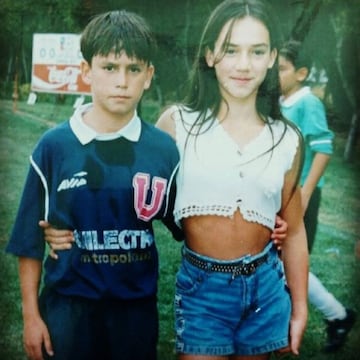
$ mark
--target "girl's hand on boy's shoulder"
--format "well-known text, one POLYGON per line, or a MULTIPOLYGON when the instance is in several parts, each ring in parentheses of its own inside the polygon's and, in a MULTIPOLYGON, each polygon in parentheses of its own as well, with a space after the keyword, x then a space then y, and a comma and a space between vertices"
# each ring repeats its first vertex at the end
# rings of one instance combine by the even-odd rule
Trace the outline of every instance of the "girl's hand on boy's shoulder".
POLYGON ((49 255, 54 259, 59 258, 55 251, 62 250, 70 249, 74 241, 74 237, 73 232, 69 230, 59 229, 54 228, 50 223, 44 220, 39 221, 39 225, 44 231, 44 238, 50 247, 50 251, 49 255))

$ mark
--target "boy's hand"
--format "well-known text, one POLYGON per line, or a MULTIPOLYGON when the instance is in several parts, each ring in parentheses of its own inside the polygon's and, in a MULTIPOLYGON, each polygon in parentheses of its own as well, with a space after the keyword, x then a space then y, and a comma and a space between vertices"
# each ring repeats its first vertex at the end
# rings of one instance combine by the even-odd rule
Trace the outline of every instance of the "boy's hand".
POLYGON ((57 259, 58 255, 54 252, 58 250, 63 250, 70 249, 74 240, 73 232, 69 230, 57 229, 51 226, 51 224, 46 221, 43 220, 39 221, 39 226, 43 228, 44 232, 44 237, 46 241, 49 245, 51 250, 49 254, 53 259, 57 259))
POLYGON ((288 226, 287 222, 277 215, 276 218, 275 224, 275 228, 272 234, 271 233, 271 238, 279 251, 280 251, 284 240, 286 239, 288 226))
POLYGON ((29 319, 24 321, 24 330, 23 339, 25 351, 29 359, 34 360, 43 360, 42 348, 44 348, 46 352, 49 356, 53 356, 54 354, 48 330, 45 324, 41 318, 37 317, 38 318, 29 319))

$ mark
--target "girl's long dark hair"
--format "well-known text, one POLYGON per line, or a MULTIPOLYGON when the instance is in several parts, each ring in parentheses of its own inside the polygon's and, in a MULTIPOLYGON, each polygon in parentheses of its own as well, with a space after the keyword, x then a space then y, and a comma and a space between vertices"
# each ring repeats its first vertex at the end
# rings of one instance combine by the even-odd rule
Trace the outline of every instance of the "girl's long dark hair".
MULTIPOLYGON (((185 99, 185 103, 189 108, 202 114, 201 122, 208 120, 205 115, 208 109, 210 109, 215 118, 219 110, 222 99, 219 89, 214 67, 209 67, 206 61, 206 53, 209 48, 213 52, 217 40, 222 29, 229 21, 234 22, 239 19, 250 16, 262 22, 269 31, 271 49, 278 49, 281 42, 280 34, 277 28, 277 21, 273 16, 269 7, 265 1, 257 0, 227 0, 218 5, 211 14, 205 27, 201 38, 199 47, 190 76, 189 88, 185 99)), ((278 100, 280 95, 280 88, 278 74, 278 66, 277 60, 271 70, 269 69, 266 77, 259 89, 257 99, 257 109, 266 119, 269 115, 274 119, 279 119, 281 116, 278 100)), ((230 25, 229 33, 233 27, 230 25)))

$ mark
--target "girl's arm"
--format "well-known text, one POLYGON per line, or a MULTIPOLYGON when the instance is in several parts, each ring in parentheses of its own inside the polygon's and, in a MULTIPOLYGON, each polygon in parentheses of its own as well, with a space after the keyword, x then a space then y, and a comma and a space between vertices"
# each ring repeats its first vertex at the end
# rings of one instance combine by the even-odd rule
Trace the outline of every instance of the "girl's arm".
POLYGON ((286 175, 283 190, 283 207, 280 215, 288 223, 288 233, 286 241, 282 244, 282 255, 287 283, 290 290, 292 303, 292 311, 290 327, 290 350, 295 354, 299 354, 299 349, 306 325, 307 317, 307 311, 308 271, 309 273, 307 239, 303 219, 301 196, 300 186, 298 186, 294 189, 297 177, 299 158, 300 154, 297 154, 293 167, 286 175))
POLYGON ((43 229, 45 241, 49 244, 50 248, 49 255, 54 259, 58 259, 58 256, 55 251, 69 249, 72 247, 72 243, 75 241, 73 232, 71 230, 63 229, 57 229, 53 227, 50 223, 44 220, 39 221, 39 226, 43 229))
POLYGON ((31 360, 43 360, 42 347, 44 347, 47 353, 51 356, 53 355, 52 347, 48 330, 40 315, 38 304, 38 297, 42 267, 42 262, 31 258, 19 257, 19 271, 20 285, 22 300, 22 307, 24 327, 23 340, 26 353, 31 360))
POLYGON ((169 108, 163 112, 160 116, 155 126, 166 132, 175 139, 176 137, 175 123, 172 115, 174 111, 173 108, 169 108))

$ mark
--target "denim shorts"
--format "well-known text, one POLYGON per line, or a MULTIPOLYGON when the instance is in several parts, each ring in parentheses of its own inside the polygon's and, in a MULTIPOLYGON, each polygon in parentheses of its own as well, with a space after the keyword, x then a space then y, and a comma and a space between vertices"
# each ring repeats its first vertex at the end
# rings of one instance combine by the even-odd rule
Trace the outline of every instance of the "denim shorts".
POLYGON ((220 356, 231 355, 256 355, 271 352, 287 346, 289 342, 289 329, 291 310, 291 301, 283 270, 283 265, 274 246, 270 242, 262 252, 253 256, 245 256, 239 259, 229 262, 220 261, 199 255, 184 247, 183 254, 187 253, 210 264, 208 269, 201 269, 189 262, 184 255, 176 278, 175 307, 176 353, 200 355, 216 355, 220 356), (267 253, 266 260, 259 265, 252 273, 246 275, 215 271, 211 270, 217 264, 229 264, 240 261, 249 262, 262 258, 267 253))

